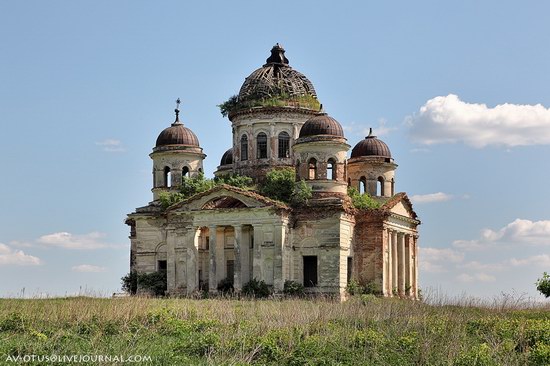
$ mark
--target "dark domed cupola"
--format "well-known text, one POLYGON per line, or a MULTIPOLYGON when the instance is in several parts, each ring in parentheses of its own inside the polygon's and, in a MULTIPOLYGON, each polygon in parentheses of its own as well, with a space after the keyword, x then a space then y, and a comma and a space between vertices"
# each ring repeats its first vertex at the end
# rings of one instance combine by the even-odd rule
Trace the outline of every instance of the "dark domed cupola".
POLYGON ((394 177, 397 166, 394 162, 388 145, 374 135, 371 128, 368 135, 362 140, 358 142, 352 150, 350 159, 348 161, 348 184, 358 189, 360 193, 367 193, 372 196, 392 197, 394 193, 395 185, 394 177))
POLYGON ((347 190, 345 165, 347 152, 350 147, 346 141, 341 124, 335 119, 324 113, 318 113, 304 123, 294 146, 295 154, 295 162, 298 180, 303 179, 312 189, 315 198, 323 198, 327 195, 344 196, 347 190))
POLYGON ((339 122, 325 113, 321 113, 306 121, 306 122, 302 127, 300 131, 299 137, 301 138, 310 136, 321 135, 327 135, 340 137, 344 137, 343 129, 339 122))
POLYGON ((220 163, 220 165, 229 165, 233 163, 233 153, 232 148, 230 148, 223 154, 220 163))
POLYGON ((374 136, 372 132, 372 128, 369 129, 369 135, 359 142, 355 146, 352 150, 351 154, 351 158, 366 156, 376 156, 388 158, 391 158, 391 153, 389 148, 386 143, 374 136))

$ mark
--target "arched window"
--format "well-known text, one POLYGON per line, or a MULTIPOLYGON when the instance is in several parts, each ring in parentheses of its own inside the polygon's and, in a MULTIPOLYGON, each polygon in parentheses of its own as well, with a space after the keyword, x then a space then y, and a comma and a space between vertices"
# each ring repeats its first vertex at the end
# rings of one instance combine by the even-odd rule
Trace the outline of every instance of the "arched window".
POLYGON ((331 158, 331 159, 328 160, 327 165, 327 179, 334 180, 336 180, 336 165, 335 160, 331 158))
POLYGON ((308 179, 312 180, 316 179, 317 175, 317 162, 315 158, 311 158, 309 161, 308 166, 308 179))
POLYGON ((186 165, 184 168, 183 166, 182 173, 182 179, 184 178, 188 178, 189 176, 189 169, 186 165))
POLYGON ((248 160, 248 136, 243 134, 240 141, 240 159, 241 161, 245 161, 248 160))
POLYGON ((384 178, 382 177, 378 177, 377 182, 377 190, 376 195, 379 196, 384 196, 384 178))
POLYGON ((164 169, 164 186, 167 187, 171 187, 172 183, 172 178, 170 168, 166 166, 164 169))
POLYGON ((364 176, 360 178, 359 185, 359 193, 361 194, 365 194, 367 190, 366 188, 367 184, 366 178, 364 176))
POLYGON ((259 159, 263 159, 267 158, 267 135, 263 132, 258 134, 257 139, 257 158, 259 159))
POLYGON ((281 158, 286 158, 290 157, 289 148, 290 137, 288 133, 283 131, 278 136, 278 157, 281 158))

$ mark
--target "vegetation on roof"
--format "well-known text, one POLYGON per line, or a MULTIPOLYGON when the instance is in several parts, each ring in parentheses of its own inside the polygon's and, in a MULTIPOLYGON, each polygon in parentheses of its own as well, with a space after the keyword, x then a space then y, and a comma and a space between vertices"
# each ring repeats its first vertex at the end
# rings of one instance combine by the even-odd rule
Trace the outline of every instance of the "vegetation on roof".
POLYGON ((376 209, 381 207, 381 204, 367 193, 366 192, 362 194, 354 187, 348 187, 348 194, 352 201, 354 207, 358 209, 376 209))
POLYGON ((274 169, 266 174, 266 180, 261 184, 255 184, 251 177, 234 174, 223 177, 218 177, 211 179, 207 178, 201 173, 194 177, 183 177, 182 183, 177 192, 159 192, 159 200, 163 209, 185 200, 195 195, 209 190, 222 184, 258 193, 272 200, 286 204, 290 203, 295 204, 305 204, 312 197, 311 189, 303 182, 295 184, 296 177, 294 168, 284 168, 282 169, 274 169))
POLYGON ((240 110, 244 110, 256 107, 286 107, 303 108, 317 111, 320 110, 320 103, 317 98, 311 95, 297 96, 292 97, 283 93, 266 98, 266 96, 250 97, 245 100, 239 100, 238 96, 236 95, 231 96, 228 100, 217 106, 220 108, 221 115, 225 117, 232 113, 240 110))

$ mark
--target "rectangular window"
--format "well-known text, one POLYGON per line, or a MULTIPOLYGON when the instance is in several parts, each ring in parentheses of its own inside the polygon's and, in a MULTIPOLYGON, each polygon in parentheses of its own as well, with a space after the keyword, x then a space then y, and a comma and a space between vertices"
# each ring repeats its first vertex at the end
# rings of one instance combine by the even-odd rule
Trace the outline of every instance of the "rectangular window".
POLYGON ((281 158, 287 158, 290 156, 289 151, 289 139, 288 135, 284 136, 279 136, 278 143, 278 157, 281 158))
POLYGON ((230 279, 228 280, 233 281, 234 277, 234 260, 227 260, 226 267, 227 265, 227 279, 230 279))
POLYGON ((259 133, 257 139, 257 158, 259 159, 263 159, 267 158, 267 135, 264 133, 259 133))
POLYGON ((206 236, 205 241, 205 250, 209 250, 209 245, 210 237, 208 236, 206 236))
POLYGON ((167 269, 167 261, 165 260, 158 260, 157 265, 157 271, 166 271, 167 269))
POLYGON ((317 256, 303 256, 303 269, 304 287, 313 287, 317 286, 318 281, 317 268, 317 256))
POLYGON ((349 283, 350 282, 352 278, 353 268, 353 259, 352 257, 348 257, 347 260, 347 283, 349 283))

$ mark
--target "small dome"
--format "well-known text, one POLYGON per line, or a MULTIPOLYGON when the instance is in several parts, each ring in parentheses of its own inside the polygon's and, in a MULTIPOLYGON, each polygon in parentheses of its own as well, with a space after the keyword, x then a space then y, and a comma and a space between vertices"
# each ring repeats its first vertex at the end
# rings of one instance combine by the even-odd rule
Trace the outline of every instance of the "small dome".
POLYGON ((156 147, 168 145, 182 145, 195 146, 199 147, 199 141, 196 135, 188 128, 183 126, 182 122, 176 121, 169 127, 163 130, 159 135, 156 141, 156 147))
POLYGON ((300 138, 309 136, 322 135, 329 135, 341 137, 344 137, 343 129, 339 122, 325 113, 323 113, 315 116, 306 121, 302 127, 299 134, 300 138))
POLYGON ((351 153, 351 158, 361 157, 368 156, 375 156, 382 157, 391 158, 391 153, 389 148, 386 143, 381 140, 379 140, 376 136, 372 135, 372 128, 371 128, 367 137, 356 144, 351 153))
POLYGON ((289 98, 305 96, 310 96, 317 97, 312 83, 304 75, 290 67, 288 59, 284 55, 285 51, 278 43, 271 49, 271 55, 263 66, 253 72, 248 76, 240 89, 238 96, 239 102, 243 102, 253 100, 267 99, 275 96, 279 96, 283 95, 289 98))
POLYGON ((232 148, 231 148, 227 150, 223 155, 220 162, 220 166, 232 164, 233 162, 233 153, 232 148))

